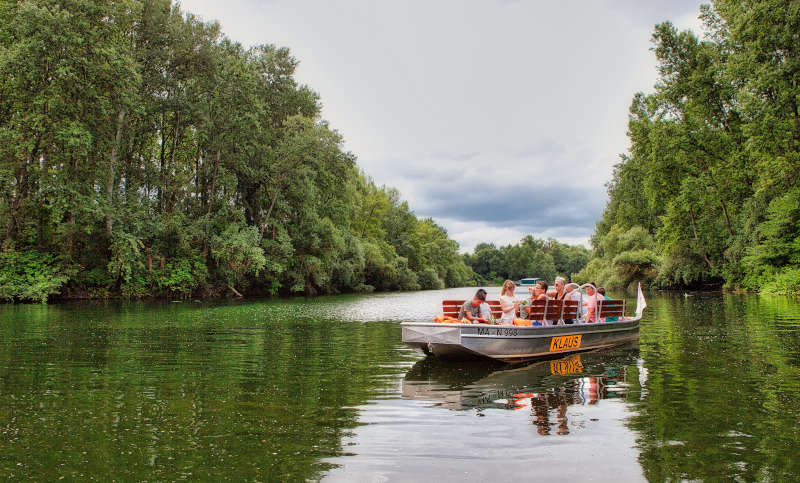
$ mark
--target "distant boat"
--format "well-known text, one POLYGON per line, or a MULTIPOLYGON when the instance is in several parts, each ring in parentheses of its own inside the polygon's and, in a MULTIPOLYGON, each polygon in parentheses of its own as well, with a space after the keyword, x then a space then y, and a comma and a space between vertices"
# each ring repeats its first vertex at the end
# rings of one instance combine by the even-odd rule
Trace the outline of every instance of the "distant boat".
POLYGON ((517 282, 518 287, 519 286, 527 287, 531 287, 535 285, 540 281, 544 281, 544 279, 542 278, 524 278, 517 282))

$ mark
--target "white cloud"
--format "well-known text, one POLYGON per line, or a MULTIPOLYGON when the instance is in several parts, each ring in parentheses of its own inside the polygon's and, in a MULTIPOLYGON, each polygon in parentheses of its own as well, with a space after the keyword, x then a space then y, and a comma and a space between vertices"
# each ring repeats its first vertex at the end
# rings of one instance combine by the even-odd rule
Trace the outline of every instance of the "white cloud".
POLYGON ((320 93, 324 117, 345 136, 346 147, 358 156, 361 167, 378 182, 397 187, 417 213, 432 217, 466 248, 482 240, 508 244, 524 235, 553 236, 562 241, 586 243, 605 202, 604 183, 610 179, 612 166, 627 148, 627 111, 634 92, 650 90, 657 76, 649 38, 656 23, 671 19, 679 28, 698 28, 699 1, 689 0, 607 0, 595 2, 489 2, 437 1, 377 2, 362 0, 327 2, 232 0, 185 0, 182 7, 208 20, 218 19, 226 35, 246 45, 265 43, 289 46, 300 62, 296 77, 320 93), (531 192, 545 192, 546 198, 531 196, 531 192), (520 205, 510 208, 502 200, 520 205))

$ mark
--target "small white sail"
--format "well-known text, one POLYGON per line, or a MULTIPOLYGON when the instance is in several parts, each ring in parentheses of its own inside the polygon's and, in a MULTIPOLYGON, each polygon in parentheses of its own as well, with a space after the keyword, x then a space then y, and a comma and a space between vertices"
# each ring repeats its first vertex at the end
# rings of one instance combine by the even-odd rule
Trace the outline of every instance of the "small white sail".
POLYGON ((647 304, 641 287, 641 283, 639 283, 638 286, 637 302, 636 309, 636 316, 637 318, 641 317, 644 310, 647 306, 647 304))

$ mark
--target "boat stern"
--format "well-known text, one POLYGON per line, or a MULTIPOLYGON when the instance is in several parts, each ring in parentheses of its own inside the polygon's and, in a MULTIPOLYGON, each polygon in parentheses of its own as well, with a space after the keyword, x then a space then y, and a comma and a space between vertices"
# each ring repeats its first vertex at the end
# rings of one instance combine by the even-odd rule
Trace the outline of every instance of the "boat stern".
POLYGON ((426 353, 430 353, 430 346, 433 344, 461 344, 460 326, 456 324, 421 323, 406 322, 401 324, 402 330, 402 341, 413 348, 419 349, 426 353))
POLYGON ((427 355, 433 355, 440 359, 447 360, 470 360, 484 356, 463 346, 461 338, 462 324, 450 324, 415 322, 406 322, 401 324, 402 330, 402 339, 405 344, 427 355))

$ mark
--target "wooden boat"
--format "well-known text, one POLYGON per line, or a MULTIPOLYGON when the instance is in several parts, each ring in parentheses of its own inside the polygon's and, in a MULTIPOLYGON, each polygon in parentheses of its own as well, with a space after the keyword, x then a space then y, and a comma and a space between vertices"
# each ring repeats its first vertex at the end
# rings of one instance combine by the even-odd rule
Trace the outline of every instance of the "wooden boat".
MULTIPOLYGON (((589 323, 578 313, 579 302, 549 300, 533 302, 531 316, 533 324, 543 324, 538 326, 497 325, 470 323, 407 322, 401 323, 403 343, 424 353, 445 360, 491 359, 509 363, 522 362, 540 358, 557 357, 565 354, 618 345, 638 338, 639 323, 646 304, 640 286, 635 317, 624 317, 625 300, 607 300, 598 302, 594 311, 599 321, 595 323, 589 323), (565 324, 565 320, 573 320, 573 324, 565 324), (614 321, 603 321, 614 318, 619 319, 614 321)), ((445 315, 454 311, 464 301, 443 301, 443 308, 445 315)), ((489 301, 494 313, 499 313, 499 301, 489 301)), ((588 284, 579 288, 584 289, 588 284)))

